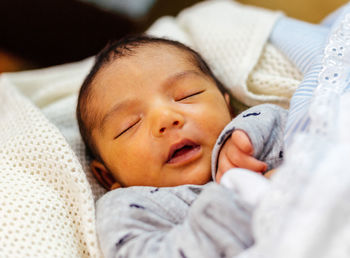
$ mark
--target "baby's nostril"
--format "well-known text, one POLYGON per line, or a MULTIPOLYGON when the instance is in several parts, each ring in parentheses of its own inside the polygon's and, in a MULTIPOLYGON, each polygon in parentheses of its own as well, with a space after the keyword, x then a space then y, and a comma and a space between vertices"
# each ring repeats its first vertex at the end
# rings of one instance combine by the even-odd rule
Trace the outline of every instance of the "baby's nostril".
POLYGON ((178 125, 179 123, 179 121, 175 121, 174 120, 173 125, 178 125))
POLYGON ((162 133, 166 130, 165 129, 164 127, 160 129, 160 133, 162 133))

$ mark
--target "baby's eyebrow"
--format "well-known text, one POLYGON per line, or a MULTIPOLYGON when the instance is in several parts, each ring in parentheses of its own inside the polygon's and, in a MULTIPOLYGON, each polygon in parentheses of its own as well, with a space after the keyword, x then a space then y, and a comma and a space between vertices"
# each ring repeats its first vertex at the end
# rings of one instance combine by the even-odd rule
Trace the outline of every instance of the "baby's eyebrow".
POLYGON ((104 129, 106 124, 110 118, 114 116, 117 113, 121 111, 119 110, 132 106, 134 103, 135 105, 135 100, 132 100, 128 99, 120 102, 119 102, 112 106, 112 107, 103 117, 100 124, 100 130, 102 130, 102 133, 104 129))
POLYGON ((199 72, 194 70, 187 70, 183 71, 176 73, 168 78, 167 78, 163 84, 167 86, 170 85, 174 84, 177 81, 184 78, 185 77, 194 75, 197 76, 201 76, 203 75, 199 72))

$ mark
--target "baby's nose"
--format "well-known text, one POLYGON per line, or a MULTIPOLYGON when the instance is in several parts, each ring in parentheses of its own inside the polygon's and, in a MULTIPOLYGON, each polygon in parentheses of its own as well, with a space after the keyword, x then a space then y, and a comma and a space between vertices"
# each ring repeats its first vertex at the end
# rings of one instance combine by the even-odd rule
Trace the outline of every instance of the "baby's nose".
MULTIPOLYGON (((161 127, 159 130, 160 133, 164 133, 166 129, 166 127, 161 127)), ((175 126, 176 126, 180 123, 179 122, 178 120, 174 121, 173 121, 172 125, 175 126)))
POLYGON ((159 137, 165 134, 170 130, 176 128, 180 128, 182 127, 184 123, 184 119, 182 115, 176 112, 172 111, 168 111, 163 110, 158 113, 157 120, 154 124, 153 129, 153 134, 158 137, 159 137))

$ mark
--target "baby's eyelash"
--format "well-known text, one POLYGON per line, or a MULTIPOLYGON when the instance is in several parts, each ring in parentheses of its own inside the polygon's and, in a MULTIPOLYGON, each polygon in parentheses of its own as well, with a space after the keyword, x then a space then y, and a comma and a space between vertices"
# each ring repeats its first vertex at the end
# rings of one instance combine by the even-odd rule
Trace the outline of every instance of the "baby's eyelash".
POLYGON ((204 90, 191 94, 179 99, 178 101, 180 101, 191 97, 202 93, 205 91, 204 90))
POLYGON ((128 127, 116 136, 113 138, 116 139, 125 133, 130 129, 136 125, 140 120, 137 121, 128 127))

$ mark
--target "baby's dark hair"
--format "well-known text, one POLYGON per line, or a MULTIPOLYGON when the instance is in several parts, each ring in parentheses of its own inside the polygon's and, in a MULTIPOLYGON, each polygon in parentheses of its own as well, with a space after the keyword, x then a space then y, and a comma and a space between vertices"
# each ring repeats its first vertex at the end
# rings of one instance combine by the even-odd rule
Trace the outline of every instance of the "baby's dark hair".
POLYGON ((209 67, 200 54, 189 47, 177 41, 149 36, 141 34, 139 35, 128 36, 116 41, 111 42, 97 54, 94 65, 85 79, 80 89, 77 106, 76 113, 80 132, 87 149, 88 154, 99 161, 103 162, 92 139, 92 131, 97 120, 97 116, 96 112, 89 112, 88 103, 93 100, 92 87, 91 87, 96 76, 102 68, 119 58, 132 55, 139 47, 150 45, 166 45, 174 47, 187 53, 194 63, 200 70, 204 74, 212 78, 219 89, 223 94, 227 92, 222 84, 214 75, 209 67))

